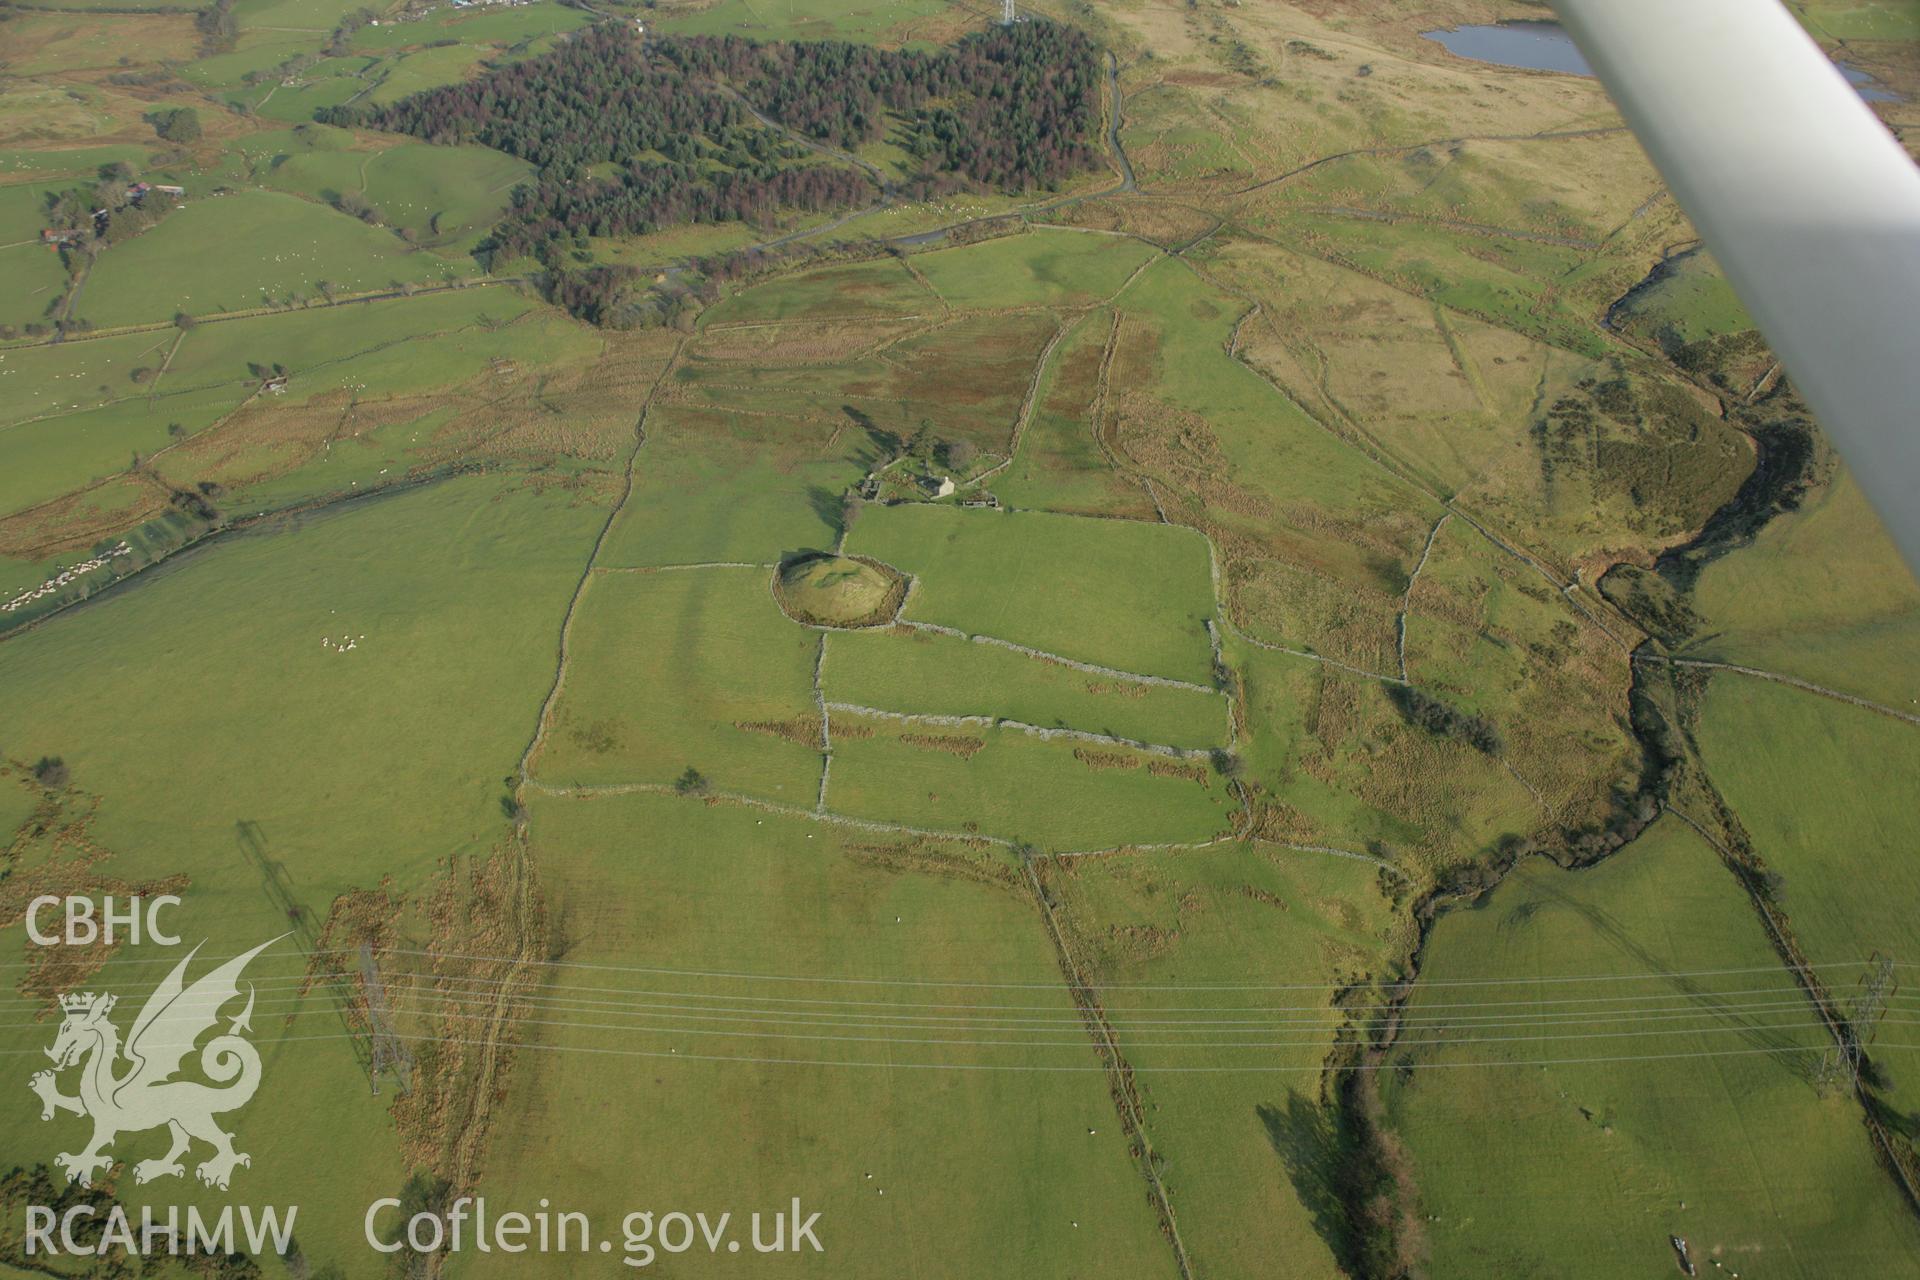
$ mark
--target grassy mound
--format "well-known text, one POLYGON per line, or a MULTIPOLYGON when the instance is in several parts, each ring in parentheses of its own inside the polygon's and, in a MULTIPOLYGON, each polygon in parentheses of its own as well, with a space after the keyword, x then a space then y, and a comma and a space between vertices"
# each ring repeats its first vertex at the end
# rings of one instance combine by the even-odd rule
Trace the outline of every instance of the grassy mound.
POLYGON ((871 559, 826 555, 816 555, 788 562, 780 567, 775 580, 775 594, 783 609, 796 620, 811 625, 843 627, 874 625, 888 620, 897 612, 905 590, 905 578, 891 567, 871 559))

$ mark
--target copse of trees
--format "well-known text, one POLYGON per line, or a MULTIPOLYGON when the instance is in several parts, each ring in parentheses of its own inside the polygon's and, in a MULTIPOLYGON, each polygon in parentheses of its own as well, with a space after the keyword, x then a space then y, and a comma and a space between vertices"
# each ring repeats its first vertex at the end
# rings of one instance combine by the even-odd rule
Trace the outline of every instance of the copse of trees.
POLYGON ((1504 748, 1498 728, 1485 717, 1465 711, 1409 685, 1387 684, 1383 687, 1390 701, 1408 723, 1436 736, 1460 740, 1488 755, 1498 756, 1504 748))
POLYGON ((202 128, 198 112, 192 108, 168 108, 148 113, 143 117, 155 130, 157 136, 164 140, 178 144, 187 144, 201 140, 202 128))

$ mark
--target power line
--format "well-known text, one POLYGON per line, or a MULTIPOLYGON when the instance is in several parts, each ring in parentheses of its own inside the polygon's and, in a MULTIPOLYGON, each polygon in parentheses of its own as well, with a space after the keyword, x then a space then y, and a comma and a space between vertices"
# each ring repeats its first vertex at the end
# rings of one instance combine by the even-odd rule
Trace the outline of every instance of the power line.
MULTIPOLYGON (((1062 981, 1002 983, 958 979, 854 977, 782 974, 526 959, 511 956, 386 947, 371 949, 376 954, 599 972, 616 972, 731 980, 838 985, 926 987, 963 989, 1157 991, 1326 990, 1328 982, 1298 983, 1133 984, 1123 983, 1070 984, 1062 981)), ((1571 983, 1665 981, 1674 979, 1761 973, 1800 972, 1837 968, 1866 968, 1875 961, 1860 960, 1620 974, 1603 973, 1472 979, 1380 979, 1382 986, 1437 987, 1534 986, 1571 983)), ((179 963, 175 958, 136 959, 131 957, 106 960, 105 965, 151 965, 179 963)), ((306 957, 355 954, 358 948, 318 948, 294 953, 306 957)), ((27 968, 26 962, 0 963, 0 968, 27 968)), ((233 955, 207 957, 211 961, 231 959, 233 955)), ((1915 965, 1894 964, 1897 969, 1915 965)))
MULTIPOLYGON (((676 1050, 660 1051, 403 1033, 399 1038, 412 1043, 439 1043, 520 1050, 707 1062, 731 1062, 752 1065, 786 1065, 873 1069, 1048 1073, 1106 1073, 1102 1065, 1068 1066, 977 1063, 942 1063, 794 1058, 680 1053, 676 1050)), ((1322 1065, 1264 1065, 1154 1066, 1141 1069, 1148 1074, 1240 1074, 1319 1073, 1328 1070, 1350 1071, 1471 1069, 1477 1067, 1545 1067, 1630 1062, 1676 1061, 1740 1056, 1812 1053, 1814 1048, 1801 1046, 1771 1046, 1742 1049, 1693 1051, 1663 1054, 1613 1055, 1542 1059, 1488 1059, 1454 1062, 1356 1064, 1331 1069, 1322 1065)), ((321 1042, 355 1038, 341 1033, 283 1038, 273 1043, 321 1042)), ((1920 1050, 1920 1042, 1882 1044, 1888 1050, 1920 1050)), ((0 1057, 42 1054, 38 1049, 0 1050, 0 1057)))
MULTIPOLYGON (((515 1000, 536 1006, 594 1012, 607 1010, 715 1021, 855 1026, 948 1026, 1011 1030, 1079 1027, 1083 1020, 1065 1007, 1020 1006, 1011 1014, 996 1006, 938 1006, 940 1013, 879 1011, 919 1006, 857 1004, 850 1008, 751 1007, 737 1002, 752 997, 731 997, 723 1004, 694 995, 694 1004, 616 988, 562 989, 526 992, 515 1000), (585 991, 614 995, 617 999, 594 998, 585 991)), ((1513 1001, 1459 1002, 1448 1007, 1469 1012, 1440 1012, 1422 1007, 1399 1017, 1400 1027, 1544 1026, 1663 1021, 1805 1008, 1807 998, 1796 989, 1761 988, 1747 994, 1719 993, 1692 995, 1684 1008, 1665 1003, 1668 997, 1639 1001, 1622 1008, 1512 1006, 1513 1001)), ((1306 1006, 1183 1006, 1167 1008, 1140 1007, 1108 1020, 1117 1027, 1132 1030, 1247 1028, 1243 1035, 1274 1027, 1380 1023, 1393 1015, 1388 1009, 1348 1010, 1330 1005, 1306 1006), (1303 1014, 1299 1017, 1256 1016, 1177 1017, 1137 1016, 1177 1012, 1226 1015, 1257 1014, 1303 1014)), ((400 975, 390 987, 402 999, 495 999, 504 980, 400 975)), ((282 983, 283 999, 261 1001, 261 1009, 303 1004, 313 992, 290 991, 282 983)), ((1905 1012, 1919 1011, 1911 998, 1895 1007, 1905 1012)), ((4 1026, 34 1027, 46 1024, 36 1019, 4 1026)), ((46 1007, 39 1002, 19 1002, 29 1007, 46 1007)))

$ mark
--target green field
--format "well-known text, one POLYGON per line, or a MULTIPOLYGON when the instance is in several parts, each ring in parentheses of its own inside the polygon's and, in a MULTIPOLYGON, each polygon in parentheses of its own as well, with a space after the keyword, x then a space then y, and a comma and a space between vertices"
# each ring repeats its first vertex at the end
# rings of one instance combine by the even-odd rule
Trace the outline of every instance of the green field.
POLYGON ((884 630, 830 636, 823 682, 828 699, 891 711, 954 716, 993 716, 1048 728, 1062 727, 1195 750, 1222 745, 1227 733, 1225 700, 1219 695, 1184 688, 1096 676, 995 646, 928 631, 884 630))
MULTIPOLYGON (((1051 4, 1016 15, 939 0, 429 0, 24 0, 0 13, 0 903, 17 1105, 0 1108, 0 1274, 354 1280, 640 1274, 864 1280, 1403 1280, 1920 1274, 1920 1223, 1896 1169, 1920 1170, 1920 1078, 1909 1061, 1920 763, 1920 588, 1599 81, 1464 60, 1422 36, 1436 26, 1530 18, 1537 4, 1051 4), (123 1036, 176 954, 152 946, 40 947, 18 926, 34 897, 165 894, 199 967, 278 936, 247 974, 264 1085, 221 1120, 252 1158, 226 1191, 135 1174, 166 1136, 122 1133, 105 1192, 127 1205, 300 1204, 296 1256, 183 1261, 25 1257, 22 1206, 59 1192, 82 1118, 40 1119, 23 1086, 55 1035, 58 993, 113 992, 123 1036), (586 1253, 374 1253, 361 1221, 387 1195, 432 1212, 591 1214, 586 1253), (1860 1090, 1829 1086, 1830 1032, 1782 953, 1867 1043, 1860 1090), (816 1213, 822 1250, 761 1257, 752 1217, 816 1213), (716 1244, 667 1245, 674 1212, 730 1215, 716 1244), (182 189, 163 219, 132 212, 136 181, 182 189), (1867 1026, 1873 956, 1893 960, 1883 1017, 1867 1026)), ((1902 97, 1873 108, 1897 133, 1920 100, 1920 28, 1892 2, 1794 0, 1821 45, 1902 97)))
POLYGON ((1023 236, 1006 236, 972 246, 915 255, 913 265, 949 305, 961 308, 998 308, 1020 306, 1083 306, 1111 299, 1134 272, 1156 255, 1152 246, 1133 240, 1045 228, 1023 236))
POLYGON ((1351 860, 1236 845, 1164 859, 1141 855, 1048 863, 1044 879, 1135 1076, 1185 1244, 1201 1274, 1336 1276, 1325 1195, 1311 1180, 1333 1120, 1318 1096, 1319 1065, 1331 1050, 1339 1016, 1329 1005, 1336 989, 1379 963, 1390 914, 1368 866, 1351 860))
MULTIPOLYGON (((1733 675, 1719 675, 1710 686, 1698 728, 1702 755, 1715 781, 1747 830, 1759 858, 1780 877, 1779 901, 1802 948, 1811 959, 1839 964, 1830 984, 1844 993, 1853 980, 1850 969, 1877 953, 1897 957, 1912 951, 1920 935, 1912 923, 1920 882, 1906 851, 1914 777, 1920 776, 1920 737, 1909 724, 1789 688, 1733 675)), ((1901 1054, 1888 1063, 1897 1101, 1906 1110, 1920 1109, 1920 1082, 1901 1054)))
POLYGON ((404 144, 375 152, 301 147, 295 142, 288 151, 270 157, 264 185, 326 202, 349 192, 360 194, 379 210, 385 224, 410 229, 421 243, 436 245, 471 241, 490 228, 506 205, 510 189, 530 175, 530 166, 485 148, 404 144))
POLYGON ((940 304, 896 260, 882 260, 818 268, 771 281, 727 298, 702 316, 702 326, 875 317, 888 318, 940 311, 940 304))
POLYGON ((1697 1262, 1810 1277, 1850 1268, 1906 1270, 1919 1240, 1913 1218, 1880 1168, 1854 1106, 1843 1096, 1820 1099, 1809 1080, 1827 1036, 1772 952, 1737 883, 1707 847, 1675 820, 1669 819, 1599 868, 1568 873, 1538 861, 1525 864, 1478 910, 1450 915, 1436 927, 1394 1065, 1382 1080, 1391 1124, 1408 1146, 1419 1178, 1434 1276, 1661 1274, 1675 1265, 1668 1235, 1684 1235, 1697 1262))
POLYGON ((636 464, 634 494, 615 520, 605 551, 605 563, 624 566, 656 566, 710 561, 775 562, 790 552, 831 547, 838 533, 839 495, 864 473, 856 448, 864 444, 843 428, 801 421, 775 422, 669 409, 649 416, 646 442, 636 464))
POLYGON ((0 272, 6 276, 8 287, 0 297, 0 323, 20 328, 30 324, 47 322, 49 310, 64 296, 69 276, 57 253, 37 243, 19 243, 0 250, 0 272))
POLYGON ((486 478, 455 481, 310 518, 285 533, 232 537, 0 649, 0 687, 18 707, 6 750, 16 756, 62 755, 81 786, 104 796, 98 837, 152 874, 233 875, 233 823, 256 820, 320 902, 352 883, 423 874, 440 854, 492 842, 498 832, 500 783, 528 738, 552 671, 555 608, 563 608, 602 511, 486 478), (234 774, 220 805, 210 807, 180 780, 213 770, 234 774), (375 740, 362 740, 363 716, 393 717, 375 740), (435 800, 405 807, 405 824, 394 826, 399 798, 412 792, 435 800), (70 690, 58 700, 24 696, 55 684, 70 690), (323 647, 322 640, 355 642, 353 652, 323 647), (170 678, 149 684, 156 663, 170 678))
POLYGON ((918 579, 903 617, 1004 640, 1117 670, 1204 683, 1211 677, 1205 622, 1212 613, 1206 543, 1189 532, 1130 521, 1097 521, 1040 513, 963 511, 931 506, 906 506, 869 511, 855 528, 848 548, 894 565, 918 579))
POLYGON ((107 407, 23 423, 6 429, 8 447, 20 449, 24 461, 0 477, 0 516, 52 499, 97 480, 122 474, 135 456, 149 457, 213 423, 237 406, 247 393, 237 388, 217 387, 170 396, 153 406, 140 399, 123 400, 107 407))
POLYGON ((581 601, 569 639, 575 656, 533 768, 543 782, 556 785, 671 783, 690 765, 721 789, 811 806, 816 794, 821 762, 810 677, 819 636, 785 618, 769 594, 766 572, 750 569, 714 569, 673 572, 596 574, 581 601), (812 732, 786 726, 814 715, 812 732))
POLYGON ((1685 343, 1752 329, 1754 324, 1714 262, 1702 252, 1681 257, 1649 279, 1645 286, 1632 295, 1616 322, 1635 334, 1670 342, 1685 343))
POLYGON ((1843 471, 1812 494, 1800 509, 1769 524, 1752 543, 1709 564, 1700 576, 1693 603, 1705 621, 1702 635, 1686 651, 1687 656, 1759 666, 1912 711, 1920 694, 1920 673, 1909 659, 1920 622, 1920 591, 1857 485, 1843 471))
POLYGON ((1014 728, 951 727, 934 722, 908 722, 832 712, 833 763, 826 795, 829 811, 951 833, 981 834, 1030 843, 1045 851, 1076 851, 1137 844, 1210 840, 1225 830, 1233 807, 1222 780, 1212 776, 1205 760, 1177 762, 1103 743, 1046 740, 1014 728), (1191 777, 1154 772, 1154 766, 1186 769, 1191 777))
MULTIPOLYGON (((958 845, 912 845, 741 808, 662 797, 536 800, 531 821, 543 833, 553 906, 575 943, 542 995, 551 999, 512 1087, 526 1102, 502 1128, 482 1189, 499 1203, 551 1198, 613 1224, 636 1205, 729 1205, 737 1218, 800 1200, 821 1216, 824 1251, 777 1258, 794 1275, 895 1277, 903 1272, 1174 1275, 1121 1133, 1028 897, 1003 861, 958 845), (546 1098, 595 1117, 593 1143, 543 1119, 546 1098), (567 1026, 568 1009, 598 1009, 599 1031, 567 1026), (636 1152, 703 1151, 699 1159, 636 1158, 636 1152), (723 979, 684 973, 691 968, 743 976, 723 979)), ((474 1274, 517 1274, 498 1257, 475 1260, 474 1274)))
MULTIPOLYGON (((323 916, 335 894, 360 884, 417 885, 448 855, 486 849, 501 836, 500 784, 524 745, 553 669, 553 622, 589 545, 597 512, 482 477, 312 517, 283 533, 236 538, 165 566, 93 605, 9 641, 0 652, 0 695, 10 707, 9 757, 62 756, 79 795, 80 832, 105 859, 81 874, 133 883, 184 875, 183 935, 222 956, 286 930, 287 922, 246 853, 251 839, 279 866, 295 899, 323 916), (192 781, 216 774, 226 779, 216 803, 192 781), (353 650, 321 647, 351 638, 353 650)), ((262 961, 261 1044, 271 1081, 242 1124, 243 1143, 257 1158, 245 1193, 303 1205, 299 1235, 314 1258, 360 1257, 358 1207, 404 1180, 382 1099, 373 1099, 327 1005, 316 998, 295 1024, 283 1025, 297 960, 262 961), (336 1157, 320 1167, 299 1155, 324 1128, 336 1157)), ((1 1122, 15 1159, 45 1159, 75 1136, 67 1126, 39 1126, 35 1110, 12 1107, 1 1122)), ((28 1023, 16 1029, 9 1052, 39 1049, 51 1028, 28 1023)), ((155 1184, 156 1198, 196 1198, 186 1188, 155 1184)), ((151 951, 130 958, 144 965, 176 957, 151 951)))
POLYGON ((342 293, 396 290, 407 284, 441 283, 472 274, 469 266, 410 250, 395 236, 318 205, 280 194, 254 192, 193 201, 147 234, 102 254, 84 286, 78 314, 100 327, 169 321, 177 311, 202 316, 321 297, 323 283, 342 293), (210 260, 195 251, 194 245, 218 243, 222 251, 210 260))

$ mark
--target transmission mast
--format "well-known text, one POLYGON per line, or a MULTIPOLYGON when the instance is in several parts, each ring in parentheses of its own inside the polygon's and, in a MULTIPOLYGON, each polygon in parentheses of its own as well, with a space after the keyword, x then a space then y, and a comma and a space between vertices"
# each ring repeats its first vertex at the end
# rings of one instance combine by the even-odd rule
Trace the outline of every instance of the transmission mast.
POLYGON ((393 1029, 389 1019, 386 995, 369 943, 362 942, 359 951, 359 964, 363 981, 369 1027, 371 1054, 369 1078, 373 1093, 377 1095, 380 1076, 384 1070, 392 1070, 398 1080, 401 1093, 409 1092, 413 1058, 393 1029))
POLYGON ((1003 0, 1003 6, 1002 25, 1010 26, 1016 22, 1015 0, 1003 0))
POLYGON ((1892 957, 1876 952, 1871 959, 1869 971, 1862 977, 1848 1013, 1846 1043, 1826 1051, 1816 1077, 1816 1087, 1823 1093, 1830 1093, 1843 1080, 1848 1087, 1856 1087, 1865 1049, 1875 1039, 1889 999, 1897 988, 1892 957))

